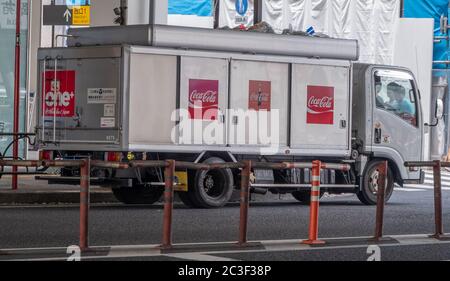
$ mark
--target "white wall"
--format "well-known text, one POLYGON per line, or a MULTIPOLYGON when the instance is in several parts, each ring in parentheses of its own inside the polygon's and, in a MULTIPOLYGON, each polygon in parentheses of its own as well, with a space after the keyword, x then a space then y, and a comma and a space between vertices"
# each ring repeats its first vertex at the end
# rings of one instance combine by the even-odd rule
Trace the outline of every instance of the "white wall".
MULTIPOLYGON (((127 0, 127 25, 148 24, 149 22, 149 0, 127 0)), ((160 24, 167 24, 168 8, 168 0, 153 0, 155 5, 155 23, 160 24)))
POLYGON ((202 28, 213 28, 214 26, 214 18, 212 17, 202 17, 194 15, 168 15, 168 25, 179 26, 197 27, 202 28))
MULTIPOLYGON (((394 45, 394 65, 402 66, 411 69, 417 80, 419 88, 421 92, 423 113, 424 117, 424 123, 429 123, 431 118, 430 108, 431 110, 432 73, 434 26, 434 19, 424 19, 402 18, 398 23, 394 35, 395 40, 394 45)), ((430 134, 427 132, 424 139, 424 159, 427 160, 430 156, 430 134)))

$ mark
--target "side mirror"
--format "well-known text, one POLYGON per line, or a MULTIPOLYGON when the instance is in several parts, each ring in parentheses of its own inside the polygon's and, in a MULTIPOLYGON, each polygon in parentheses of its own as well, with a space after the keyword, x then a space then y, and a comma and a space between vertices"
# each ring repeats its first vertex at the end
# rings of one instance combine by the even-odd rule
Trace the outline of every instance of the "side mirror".
POLYGON ((444 104, 443 100, 439 99, 438 99, 436 103, 435 116, 436 122, 433 124, 425 124, 425 126, 431 127, 435 127, 439 125, 439 123, 444 117, 444 104))
POLYGON ((435 118, 439 120, 442 120, 444 116, 444 104, 443 100, 439 99, 438 98, 436 105, 435 118))

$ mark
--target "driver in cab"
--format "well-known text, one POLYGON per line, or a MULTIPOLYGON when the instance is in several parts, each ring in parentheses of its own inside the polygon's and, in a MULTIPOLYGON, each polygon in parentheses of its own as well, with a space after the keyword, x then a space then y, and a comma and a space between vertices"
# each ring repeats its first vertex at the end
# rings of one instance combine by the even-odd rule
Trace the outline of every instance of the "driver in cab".
POLYGON ((413 105, 412 104, 406 97, 406 89, 402 86, 395 82, 393 82, 387 85, 387 94, 390 100, 387 104, 390 107, 396 110, 398 114, 403 114, 414 115, 415 110, 413 105))

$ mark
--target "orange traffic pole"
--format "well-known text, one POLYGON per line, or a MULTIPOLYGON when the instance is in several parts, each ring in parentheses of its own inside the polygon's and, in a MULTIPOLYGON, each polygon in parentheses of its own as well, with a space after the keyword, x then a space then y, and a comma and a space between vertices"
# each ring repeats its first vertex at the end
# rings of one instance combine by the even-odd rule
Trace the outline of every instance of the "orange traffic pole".
POLYGON ((326 243, 318 239, 319 215, 320 188, 320 177, 322 165, 321 161, 314 161, 312 171, 312 188, 311 193, 310 214, 310 218, 309 239, 304 241, 303 240, 303 244, 312 245, 321 245, 326 243))

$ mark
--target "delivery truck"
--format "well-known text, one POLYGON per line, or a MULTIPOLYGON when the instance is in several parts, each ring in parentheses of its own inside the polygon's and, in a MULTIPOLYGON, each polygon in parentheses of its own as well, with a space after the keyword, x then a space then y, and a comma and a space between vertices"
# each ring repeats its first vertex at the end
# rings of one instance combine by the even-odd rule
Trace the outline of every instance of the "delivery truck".
MULTIPOLYGON (((395 185, 423 182, 424 175, 421 170, 404 167, 404 161, 421 161, 424 130, 420 93, 411 70, 400 67, 357 63, 359 52, 358 41, 309 36, 271 34, 230 30, 216 30, 154 25, 70 29, 67 48, 41 48, 38 53, 40 90, 37 114, 37 146, 43 159, 93 159, 118 162, 171 159, 199 163, 235 162, 245 160, 265 162, 308 162, 313 160, 351 164, 351 171, 321 171, 322 193, 355 193, 363 204, 375 204, 379 181, 379 165, 381 161, 389 161, 387 200, 391 197, 395 185)), ((205 208, 223 207, 230 200, 234 190, 239 188, 240 171, 223 169, 215 171, 177 171, 178 195, 187 206, 205 208)), ((163 192, 164 172, 160 169, 129 168, 125 170, 96 168, 91 171, 92 184, 112 187, 117 199, 128 204, 151 204, 159 200, 163 192)), ((295 169, 278 171, 253 169, 251 192, 261 194, 291 194, 299 201, 307 203, 310 197, 311 169, 295 169)), ((52 183, 79 183, 79 170, 64 167, 60 175, 39 177, 52 183)))

